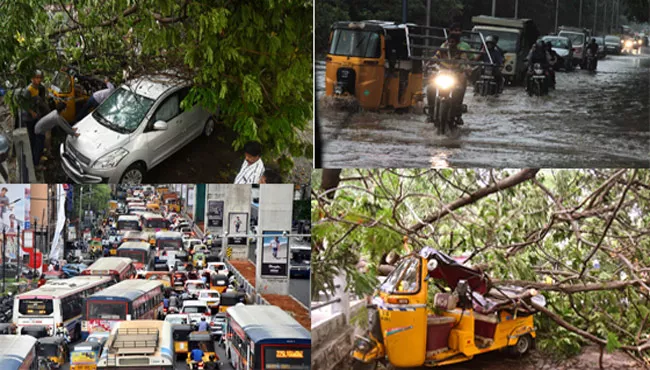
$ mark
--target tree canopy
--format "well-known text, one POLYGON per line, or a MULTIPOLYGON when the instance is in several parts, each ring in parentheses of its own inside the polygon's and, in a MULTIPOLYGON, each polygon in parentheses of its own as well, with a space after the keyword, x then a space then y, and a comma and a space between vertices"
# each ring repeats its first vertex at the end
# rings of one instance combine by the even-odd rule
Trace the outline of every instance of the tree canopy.
POLYGON ((82 74, 109 75, 118 83, 123 77, 123 70, 128 70, 128 78, 151 74, 165 74, 192 82, 194 86, 184 101, 184 107, 199 104, 215 113, 219 106, 221 121, 239 134, 233 145, 236 150, 249 140, 260 140, 264 145, 264 157, 279 158, 279 165, 286 170, 292 166, 292 157, 311 156, 311 144, 299 136, 312 118, 312 4, 310 0, 246 0, 242 1, 204 0, 0 0, 0 13, 3 25, 0 29, 0 82, 8 81, 14 86, 25 85, 36 67, 50 72, 69 66, 76 66, 82 74))
POLYGON ((371 294, 377 285, 378 266, 385 255, 392 251, 405 256, 404 238, 415 251, 428 246, 453 256, 464 255, 470 264, 482 266, 495 284, 505 284, 537 289, 544 294, 548 304, 537 317, 541 348, 569 355, 579 350, 581 344, 590 341, 610 350, 622 349, 638 357, 649 358, 650 340, 650 288, 650 170, 431 170, 377 169, 371 170, 316 171, 313 176, 312 209, 313 233, 312 292, 313 297, 333 285, 333 278, 344 271, 348 276, 348 290, 362 296, 371 294))

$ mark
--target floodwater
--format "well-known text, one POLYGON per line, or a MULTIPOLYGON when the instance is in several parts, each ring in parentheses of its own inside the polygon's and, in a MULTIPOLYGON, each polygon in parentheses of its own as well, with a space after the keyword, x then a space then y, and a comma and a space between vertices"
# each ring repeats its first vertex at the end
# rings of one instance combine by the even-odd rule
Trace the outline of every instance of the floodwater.
MULTIPOLYGON (((650 54, 609 56, 600 60, 595 74, 580 70, 556 73, 557 87, 547 97, 529 97, 521 87, 507 87, 500 97, 476 97, 469 86, 465 97, 469 112, 463 115, 464 125, 450 137, 438 135, 422 113, 406 113, 362 112, 353 114, 336 110, 329 104, 320 104, 318 111, 322 144, 322 163, 325 168, 422 167, 543 167, 568 168, 591 167, 650 167, 650 54)), ((322 102, 325 86, 325 63, 320 61, 316 66, 317 98, 322 102)))

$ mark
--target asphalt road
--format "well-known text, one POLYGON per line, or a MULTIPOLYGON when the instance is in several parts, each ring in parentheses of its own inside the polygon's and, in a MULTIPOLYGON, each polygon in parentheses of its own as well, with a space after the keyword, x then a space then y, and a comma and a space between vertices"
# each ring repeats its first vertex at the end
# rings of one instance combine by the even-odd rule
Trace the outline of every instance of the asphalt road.
POLYGON ((290 281, 290 295, 291 295, 306 306, 309 307, 310 305, 310 279, 295 279, 291 278, 290 281))
MULTIPOLYGON (((523 167, 600 167, 649 167, 650 135, 648 101, 650 97, 650 54, 609 56, 599 61, 596 73, 578 69, 571 72, 556 72, 557 88, 544 97, 529 97, 522 87, 506 87, 503 94, 497 97, 474 96, 469 86, 465 96, 468 112, 463 115, 464 125, 450 136, 438 136, 420 109, 401 114, 393 112, 366 112, 352 113, 336 108, 331 97, 324 97, 325 79, 325 62, 316 64, 316 91, 319 102, 319 118, 323 167, 331 168, 474 167, 516 168, 523 167)), ((644 53, 650 53, 650 49, 644 47, 644 53)))

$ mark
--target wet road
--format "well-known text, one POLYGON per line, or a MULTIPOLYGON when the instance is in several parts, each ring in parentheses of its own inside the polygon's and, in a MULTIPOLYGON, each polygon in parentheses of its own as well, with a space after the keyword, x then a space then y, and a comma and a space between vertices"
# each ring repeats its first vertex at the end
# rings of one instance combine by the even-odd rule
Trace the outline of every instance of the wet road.
POLYGON ((509 87, 498 97, 474 97, 470 87, 464 99, 469 111, 463 117, 465 124, 451 137, 437 136, 423 114, 363 112, 352 114, 333 109, 327 97, 323 97, 325 65, 322 61, 316 65, 317 83, 317 97, 321 103, 318 110, 322 138, 324 142, 322 149, 323 166, 329 168, 352 167, 366 168, 377 167, 565 167, 650 167, 650 116, 649 112, 650 54, 609 56, 600 61, 595 75, 579 69, 571 73, 557 72, 557 89, 544 98, 528 97, 522 87, 509 87))

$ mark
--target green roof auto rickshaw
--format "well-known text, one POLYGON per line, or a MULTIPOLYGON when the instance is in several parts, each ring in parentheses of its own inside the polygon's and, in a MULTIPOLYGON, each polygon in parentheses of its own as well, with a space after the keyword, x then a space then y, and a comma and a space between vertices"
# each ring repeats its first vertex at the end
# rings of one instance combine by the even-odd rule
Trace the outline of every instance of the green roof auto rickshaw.
POLYGON ((62 367, 67 360, 68 356, 68 346, 64 338, 59 336, 49 337, 39 338, 37 342, 37 356, 40 358, 44 358, 50 360, 54 366, 62 367))
POLYGON ((187 355, 189 352, 189 338, 190 334, 193 330, 192 325, 186 324, 174 324, 172 327, 172 336, 174 343, 174 351, 176 355, 183 354, 187 355))

